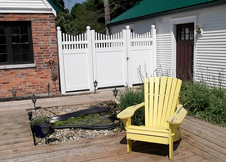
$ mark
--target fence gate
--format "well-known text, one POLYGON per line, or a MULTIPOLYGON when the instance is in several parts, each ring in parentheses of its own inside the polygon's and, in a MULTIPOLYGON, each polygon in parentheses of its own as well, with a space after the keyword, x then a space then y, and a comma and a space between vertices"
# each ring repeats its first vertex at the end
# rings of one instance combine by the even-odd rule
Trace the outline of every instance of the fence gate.
POLYGON ((86 90, 93 91, 94 89, 93 83, 96 79, 98 83, 98 88, 102 88, 116 86, 124 86, 128 85, 130 87, 134 84, 142 83, 143 78, 152 73, 156 67, 156 31, 154 26, 152 26, 151 30, 152 31, 141 35, 135 34, 130 31, 129 26, 121 32, 111 35, 106 35, 98 33, 88 27, 86 33, 74 36, 62 33, 61 34, 60 27, 57 28, 59 59, 61 90, 62 95, 68 92, 86 90))

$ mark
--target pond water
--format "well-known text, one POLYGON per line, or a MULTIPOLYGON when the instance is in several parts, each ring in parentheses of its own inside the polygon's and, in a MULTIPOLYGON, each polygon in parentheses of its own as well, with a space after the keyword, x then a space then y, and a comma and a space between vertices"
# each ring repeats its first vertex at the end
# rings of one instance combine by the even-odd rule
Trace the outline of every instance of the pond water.
POLYGON ((115 115, 110 113, 111 112, 100 112, 102 113, 98 113, 83 115, 81 115, 77 117, 71 117, 66 120, 60 121, 55 121, 52 125, 53 128, 57 128, 59 126, 66 126, 70 127, 71 126, 77 126, 75 127, 83 126, 84 128, 85 124, 87 127, 92 126, 104 126, 114 124, 114 121, 116 117, 115 115))

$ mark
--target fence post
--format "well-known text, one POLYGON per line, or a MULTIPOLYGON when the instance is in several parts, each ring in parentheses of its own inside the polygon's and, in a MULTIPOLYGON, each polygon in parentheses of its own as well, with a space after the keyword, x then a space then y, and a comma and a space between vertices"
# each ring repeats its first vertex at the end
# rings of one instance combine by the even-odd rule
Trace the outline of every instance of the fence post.
POLYGON ((126 57, 127 61, 127 79, 128 77, 127 81, 128 87, 132 87, 132 55, 131 50, 132 52, 131 47, 131 39, 132 39, 130 35, 131 33, 130 26, 126 26, 126 41, 127 51, 126 49, 127 55, 127 59, 126 57))
MULTIPOLYGON (((95 80, 98 82, 97 73, 97 69, 96 54, 95 39, 95 30, 91 30, 92 45, 92 56, 93 70, 93 77, 92 86, 94 86, 93 83, 95 80)), ((98 84, 96 88, 97 90, 98 88, 98 84)))
POLYGON ((90 91, 94 91, 93 81, 94 81, 93 66, 93 49, 92 38, 93 40, 92 35, 92 30, 90 30, 90 26, 88 26, 86 27, 87 31, 86 29, 87 36, 88 54, 88 58, 89 74, 89 85, 90 91))
POLYGON ((156 53, 156 32, 155 25, 151 25, 151 33, 152 39, 153 53, 154 57, 152 58, 154 58, 153 63, 154 70, 158 68, 157 67, 156 65, 157 63, 156 56, 157 58, 156 53))
POLYGON ((124 57, 123 55, 124 61, 123 59, 124 65, 124 82, 125 80, 124 86, 128 86, 128 65, 127 56, 128 58, 127 52, 128 54, 127 47, 127 35, 126 31, 127 33, 126 29, 123 29, 122 32, 123 46, 123 53, 124 57))
POLYGON ((58 47, 59 63, 59 69, 60 79, 61 93, 64 94, 66 93, 66 85, 65 81, 64 66, 64 60, 63 56, 62 43, 62 34, 61 29, 58 25, 57 30, 57 39, 58 47))

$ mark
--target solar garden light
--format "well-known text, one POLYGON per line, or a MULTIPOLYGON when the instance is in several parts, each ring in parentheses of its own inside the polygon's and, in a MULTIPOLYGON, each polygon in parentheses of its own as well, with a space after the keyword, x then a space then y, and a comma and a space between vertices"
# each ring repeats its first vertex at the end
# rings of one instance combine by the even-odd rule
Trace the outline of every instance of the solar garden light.
POLYGON ((116 99, 117 93, 118 95, 118 90, 115 88, 113 91, 113 93, 116 99))
MULTIPOLYGON (((118 92, 118 90, 116 88, 112 91, 116 99, 118 92)), ((117 105, 117 103, 115 102, 114 109, 117 105)))
POLYGON ((37 98, 34 94, 33 92, 33 96, 32 94, 31 99, 34 105, 34 109, 36 110, 36 108, 35 104, 37 100, 37 98))
POLYGON ((47 91, 48 97, 50 95, 49 90, 49 82, 47 80, 47 91))
POLYGON ((96 80, 92 83, 94 83, 94 90, 96 94, 96 88, 98 84, 98 82, 96 80))
POLYGON ((12 92, 13 97, 15 98, 16 96, 16 89, 13 89, 12 92))
POLYGON ((32 111, 28 112, 29 119, 31 122, 32 118, 32 112, 30 112, 32 111))
POLYGON ((45 144, 47 144, 46 136, 49 132, 50 127, 50 123, 45 121, 44 122, 41 126, 41 130, 45 137, 45 144))

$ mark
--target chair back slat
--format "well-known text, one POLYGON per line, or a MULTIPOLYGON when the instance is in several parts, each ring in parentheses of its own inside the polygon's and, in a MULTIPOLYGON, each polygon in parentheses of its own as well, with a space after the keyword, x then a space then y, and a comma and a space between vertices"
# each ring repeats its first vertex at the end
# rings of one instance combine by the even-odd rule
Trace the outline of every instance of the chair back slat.
POLYGON ((163 107, 165 95, 166 89, 167 77, 161 77, 160 90, 159 94, 158 109, 157 125, 158 129, 159 128, 163 127, 161 126, 161 122, 163 114, 163 107))
MULTIPOLYGON (((157 122, 158 108, 158 101, 159 95, 158 97, 159 93, 159 77, 156 77, 155 79, 155 83, 154 88, 155 86, 154 93, 154 105, 153 110, 154 108, 153 115, 153 127, 156 127, 157 126, 157 122)), ((150 93, 150 98, 152 98, 151 95, 150 93)))
MULTIPOLYGON (((169 98, 168 103, 165 104, 167 104, 166 109, 166 114, 165 119, 170 116, 172 114, 170 114, 173 102, 174 95, 175 91, 176 83, 177 83, 177 79, 175 78, 173 78, 172 83, 170 90, 169 98)), ((167 120, 163 120, 165 121, 164 124, 163 128, 167 127, 168 125, 166 121, 167 120)), ((175 104, 174 106, 176 106, 175 104)))
MULTIPOLYGON (((145 95, 146 95, 148 99, 147 106, 145 106, 146 110, 149 112, 148 117, 149 115, 149 120, 147 122, 149 126, 149 127, 153 127, 153 120, 154 122, 153 117, 153 109, 152 109, 154 104, 153 101, 153 95, 149 95, 149 94, 153 94, 154 92, 154 78, 150 78, 148 88, 146 92, 145 90, 145 95)), ((148 79, 147 80, 148 82, 148 79)))
POLYGON ((165 121, 167 114, 166 116, 167 112, 167 109, 170 96, 170 92, 173 80, 172 76, 171 78, 170 76, 167 80, 166 92, 165 93, 163 107, 162 113, 162 117, 160 122, 161 128, 165 128, 164 127, 166 120, 165 121))
POLYGON ((149 110, 149 98, 148 97, 150 96, 145 94, 148 94, 149 92, 149 79, 148 78, 144 80, 144 87, 145 93, 144 91, 145 95, 143 96, 145 96, 145 126, 150 127, 150 123, 151 117, 150 119, 151 115, 150 117, 151 112, 149 110))
POLYGON ((168 129, 169 125, 166 121, 167 118, 174 113, 176 108, 176 104, 178 99, 182 81, 176 78, 168 77, 160 77, 162 78, 157 77, 155 78, 145 79, 144 83, 145 93, 145 126, 147 127, 160 128, 164 128, 168 129))
MULTIPOLYGON (((169 108, 169 113, 167 117, 165 118, 167 118, 171 115, 176 111, 176 105, 179 98, 179 95, 181 87, 182 81, 178 79, 176 80, 176 84, 174 88, 172 87, 174 90, 175 88, 174 93, 171 94, 172 97, 173 95, 172 99, 172 103, 169 108)), ((169 125, 166 121, 165 123, 165 127, 169 125)))

